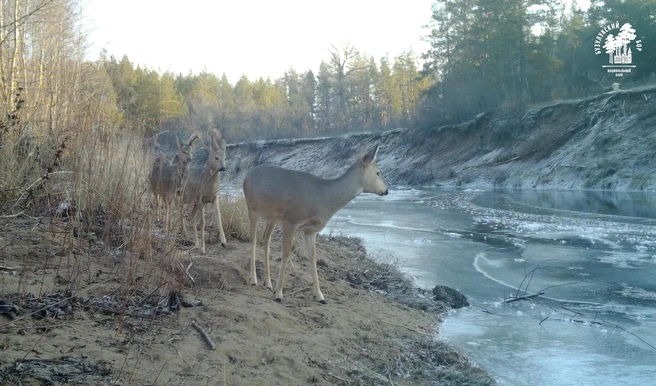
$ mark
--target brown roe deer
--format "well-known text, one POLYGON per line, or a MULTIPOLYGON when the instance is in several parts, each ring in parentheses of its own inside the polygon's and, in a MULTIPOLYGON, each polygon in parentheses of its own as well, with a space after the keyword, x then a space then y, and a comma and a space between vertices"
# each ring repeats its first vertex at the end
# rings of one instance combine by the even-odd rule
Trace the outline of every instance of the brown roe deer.
POLYGON ((278 279, 275 289, 275 300, 281 302, 283 297, 284 277, 286 267, 289 261, 294 233, 299 230, 304 232, 307 251, 313 283, 312 291, 315 298, 322 304, 327 303, 320 289, 316 265, 316 234, 321 231, 334 214, 361 193, 374 193, 382 196, 389 193, 375 160, 378 147, 377 145, 366 154, 358 159, 346 172, 336 179, 324 179, 306 172, 290 170, 267 164, 257 166, 248 172, 244 180, 243 185, 251 226, 251 236, 252 250, 250 272, 250 285, 257 285, 257 277, 255 268, 257 224, 260 219, 266 222, 264 237, 264 278, 266 287, 272 289, 269 264, 270 238, 277 223, 282 226, 282 262, 278 279))

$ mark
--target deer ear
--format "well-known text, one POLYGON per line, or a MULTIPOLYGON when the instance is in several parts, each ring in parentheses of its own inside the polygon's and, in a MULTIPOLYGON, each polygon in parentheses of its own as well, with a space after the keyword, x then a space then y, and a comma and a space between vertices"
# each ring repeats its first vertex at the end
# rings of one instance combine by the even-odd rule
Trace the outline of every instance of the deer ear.
POLYGON ((215 140, 216 141, 218 142, 222 137, 222 133, 217 129, 213 129, 212 132, 212 134, 215 140))
POLYGON ((191 147, 193 143, 198 137, 197 133, 196 135, 195 133, 192 138, 190 140, 187 146, 191 147))
POLYGON ((374 162, 379 147, 377 144, 375 147, 371 149, 368 153, 363 156, 362 161, 363 164, 368 164, 374 162))
POLYGON ((210 142, 213 149, 218 150, 220 149, 219 143, 222 138, 222 136, 219 130, 217 129, 212 129, 210 132, 210 142))
POLYGON ((220 138, 220 140, 218 142, 219 148, 223 151, 225 152, 227 145, 227 143, 224 138, 220 138))

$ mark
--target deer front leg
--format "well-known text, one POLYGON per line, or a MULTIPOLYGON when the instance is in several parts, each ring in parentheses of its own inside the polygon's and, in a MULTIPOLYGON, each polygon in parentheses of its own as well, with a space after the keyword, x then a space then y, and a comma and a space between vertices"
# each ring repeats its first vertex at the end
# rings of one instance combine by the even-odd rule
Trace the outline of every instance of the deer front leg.
POLYGON ((265 286, 270 289, 274 289, 271 283, 270 274, 270 244, 271 236, 275 227, 275 223, 271 222, 268 222, 264 233, 264 270, 265 286))
POLYGON ((215 209, 217 220, 217 225, 219 229, 220 242, 221 242, 222 247, 226 247, 226 239, 223 228, 219 204, 219 198, 218 193, 213 199, 213 204, 215 209))
POLYGON ((192 225, 194 233, 194 238, 195 246, 198 247, 199 245, 197 230, 197 227, 196 218, 201 205, 198 200, 194 200, 193 202, 192 200, 192 210, 190 216, 190 221, 192 225))
POLYGON ((204 205, 200 203, 200 211, 201 219, 200 223, 201 223, 200 229, 201 237, 201 254, 205 254, 206 250, 205 249, 205 231, 204 233, 205 227, 205 226, 204 205))
POLYGON ((279 276, 277 284, 275 288, 275 301, 282 302, 283 295, 284 279, 285 270, 290 258, 291 251, 294 232, 294 229, 292 225, 288 223, 283 223, 282 228, 283 228, 282 247, 282 261, 280 269, 279 276))
POLYGON ((316 233, 305 233, 306 248, 310 264, 310 268, 313 284, 312 291, 315 299, 319 301, 322 304, 328 304, 324 297, 320 289, 319 284, 316 262, 316 233))
POLYGON ((257 285, 256 264, 256 257, 257 235, 257 226, 258 218, 254 215, 250 215, 251 229, 251 256, 250 279, 250 283, 253 287, 257 285))

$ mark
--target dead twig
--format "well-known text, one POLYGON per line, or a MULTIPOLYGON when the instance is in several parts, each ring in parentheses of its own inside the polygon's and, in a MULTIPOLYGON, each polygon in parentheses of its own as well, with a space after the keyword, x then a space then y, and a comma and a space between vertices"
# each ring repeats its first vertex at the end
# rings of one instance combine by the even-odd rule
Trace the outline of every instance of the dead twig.
POLYGON ((584 316, 583 314, 577 311, 572 310, 567 308, 567 307, 561 305, 561 308, 565 310, 574 314, 569 320, 570 322, 572 321, 574 317, 579 316, 584 316))
POLYGON ((217 385, 219 381, 220 383, 219 379, 216 378, 210 375, 203 373, 197 373, 198 375, 203 376, 207 378, 211 379, 216 382, 217 382, 217 385))
MULTIPOLYGON (((12 209, 16 208, 21 202, 25 200, 26 195, 33 190, 49 179, 51 175, 57 174, 72 173, 74 172, 70 171, 52 171, 47 173, 43 175, 45 176, 40 177, 31 184, 26 188, 24 189, 22 193, 11 208, 12 209)), ((25 210, 21 211, 25 213, 25 210)))
POLYGON ((25 210, 23 210, 15 214, 9 215, 4 215, 0 216, 1 219, 5 219, 14 218, 18 217, 22 215, 27 211, 25 210))
POLYGON ((625 329, 619 325, 614 323, 610 323, 600 318, 602 321, 608 325, 627 333, 633 336, 651 348, 655 350, 656 350, 656 347, 647 342, 636 334, 625 329))
POLYGON ((517 290, 515 297, 516 298, 520 297, 519 294, 522 289, 521 289, 526 281, 526 285, 523 291, 525 295, 528 291, 528 287, 529 287, 534 275, 536 271, 540 269, 545 269, 540 267, 543 263, 546 263, 557 259, 549 259, 543 261, 539 263, 530 271, 525 274, 524 278, 518 287, 517 290))
POLYGON ((328 372, 327 375, 331 376, 345 383, 350 385, 350 382, 347 380, 336 375, 332 373, 328 372))
POLYGON ((479 308, 483 311, 483 312, 491 315, 495 315, 494 313, 479 305, 472 305, 479 308))
POLYGON ((191 324, 201 335, 205 341, 212 350, 216 350, 216 346, 212 340, 202 327, 201 327, 197 324, 195 320, 192 320, 191 324))
POLYGON ((193 264, 193 262, 189 262, 191 263, 185 268, 183 264, 179 261, 177 261, 177 262, 182 273, 184 273, 191 282, 192 283, 192 287, 196 283, 194 278, 190 275, 189 270, 193 264))
POLYGON ((285 296, 289 296, 288 297, 300 292, 306 291, 311 289, 313 287, 307 287, 300 289, 292 292, 285 296))
POLYGON ((419 329, 415 329, 399 324, 382 320, 379 321, 393 326, 400 327, 404 328, 417 333, 428 336, 432 336, 432 334, 431 334, 417 330, 419 329))
POLYGON ((162 283, 152 291, 142 299, 142 300, 138 305, 139 309, 145 303, 150 296, 151 296, 162 287, 165 283, 162 283))
POLYGON ((505 303, 510 303, 522 300, 527 300, 546 294, 543 292, 539 292, 539 293, 531 295, 516 297, 507 298, 505 301, 505 303))

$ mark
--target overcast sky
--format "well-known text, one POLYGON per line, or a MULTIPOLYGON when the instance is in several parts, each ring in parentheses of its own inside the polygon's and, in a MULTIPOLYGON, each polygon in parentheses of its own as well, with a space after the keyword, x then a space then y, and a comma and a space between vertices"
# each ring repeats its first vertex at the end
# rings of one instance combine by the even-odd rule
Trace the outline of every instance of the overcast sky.
POLYGON ((328 60, 331 44, 340 47, 347 43, 361 51, 377 58, 388 55, 392 58, 412 48, 418 55, 428 50, 428 44, 421 40, 428 32, 421 27, 430 22, 432 0, 333 0, 325 1, 303 0, 221 0, 215 1, 186 0, 182 1, 154 0, 86 0, 84 11, 90 46, 88 53, 89 59, 96 59, 103 48, 119 59, 125 54, 133 63, 145 65, 152 69, 187 74, 190 70, 195 73, 205 70, 220 75, 224 72, 233 84, 243 73, 253 80, 261 76, 275 78, 280 77, 291 67, 300 72, 311 69, 316 73, 322 60, 328 60))

